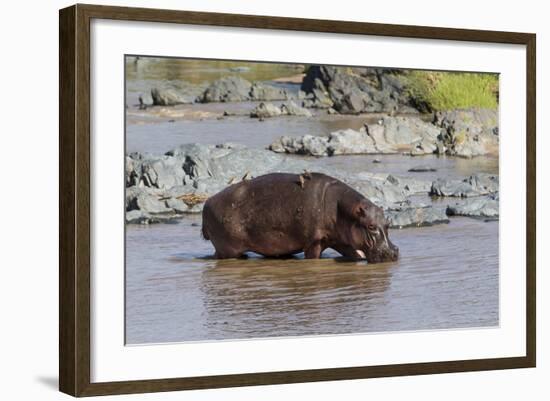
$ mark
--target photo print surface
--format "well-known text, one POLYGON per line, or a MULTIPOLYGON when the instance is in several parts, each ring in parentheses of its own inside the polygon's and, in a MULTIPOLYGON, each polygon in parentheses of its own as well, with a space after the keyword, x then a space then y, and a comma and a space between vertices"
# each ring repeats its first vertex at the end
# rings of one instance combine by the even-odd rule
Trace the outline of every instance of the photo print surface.
POLYGON ((342 66, 139 56, 125 58, 126 116, 125 209, 125 319, 126 345, 140 344, 490 327, 499 325, 499 74, 398 69, 386 67, 342 66))

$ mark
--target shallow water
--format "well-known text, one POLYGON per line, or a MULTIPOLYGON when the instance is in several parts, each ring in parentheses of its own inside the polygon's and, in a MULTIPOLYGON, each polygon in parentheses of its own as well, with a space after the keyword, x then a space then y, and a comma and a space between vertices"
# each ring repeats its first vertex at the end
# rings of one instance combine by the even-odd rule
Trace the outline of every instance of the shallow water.
POLYGON ((262 81, 302 73, 305 65, 297 64, 289 64, 258 62, 216 60, 200 59, 186 59, 166 57, 141 57, 137 61, 135 57, 129 56, 126 60, 126 76, 129 88, 140 87, 148 88, 147 84, 153 81, 159 81, 182 80, 193 83, 211 82, 229 75, 238 75, 250 81, 262 81))
POLYGON ((454 218, 451 224, 417 229, 392 230, 391 238, 400 248, 401 257, 399 262, 369 265, 364 262, 351 262, 336 258, 337 254, 330 250, 325 251, 324 258, 316 261, 302 259, 274 260, 252 257, 247 260, 232 260, 220 261, 207 258, 214 253, 209 241, 200 240, 200 227, 191 224, 200 222, 199 217, 187 219, 177 224, 127 227, 126 271, 127 283, 126 293, 127 311, 126 340, 128 344, 309 335, 494 326, 498 324, 498 222, 487 223, 469 218, 454 218))
POLYGON ((146 95, 150 92, 151 88, 184 81, 194 84, 202 84, 211 82, 227 76, 239 76, 249 81, 265 81, 277 78, 294 76, 303 72, 305 66, 298 64, 254 63, 255 62, 187 59, 181 59, 165 57, 142 57, 138 60, 134 57, 128 56, 125 63, 126 83, 126 90, 128 98, 128 105, 136 102, 139 95, 146 95))
MULTIPOLYGON (((127 152, 137 151, 155 153, 162 153, 182 143, 208 143, 237 142, 253 147, 265 147, 282 135, 299 136, 307 134, 316 135, 326 135, 333 131, 346 128, 360 129, 366 122, 370 122, 377 118, 370 116, 334 116, 319 112, 312 118, 293 116, 287 116, 268 118, 262 121, 247 116, 259 102, 239 102, 237 103, 219 103, 186 105, 171 107, 153 107, 143 112, 133 108, 128 111, 127 126, 127 152), (221 117, 225 111, 238 114, 240 116, 221 117)), ((271 102, 277 104, 282 102, 271 102)))
MULTIPOLYGON (((326 250, 321 260, 305 260, 301 257, 288 260, 271 260, 253 256, 246 260, 218 261, 210 258, 214 251, 210 242, 202 240, 200 234, 201 217, 191 215, 174 224, 126 227, 126 343, 132 344, 369 332, 496 326, 499 322, 498 279, 498 221, 488 222, 467 218, 452 218, 450 224, 414 229, 390 230, 390 238, 400 247, 399 262, 372 265, 342 260, 335 251, 326 250)), ((193 142, 208 144, 235 142, 254 148, 264 148, 281 135, 325 135, 335 130, 349 128, 358 129, 366 122, 375 121, 379 116, 333 116, 318 110, 313 118, 293 117, 271 118, 261 122, 246 116, 256 104, 252 102, 190 105, 140 111, 129 102, 126 123, 126 150, 161 154, 181 144, 193 142), (224 111, 240 115, 220 118, 224 111)), ((498 174, 499 158, 483 157, 471 159, 430 156, 413 157, 398 155, 359 155, 318 158, 297 156, 310 164, 310 172, 320 167, 342 173, 388 173, 430 180, 438 178, 463 178, 478 172, 498 174), (435 168, 436 172, 410 173, 409 169, 420 165, 435 168)), ((198 82, 227 75, 227 66, 210 65, 201 73, 199 64, 187 64, 188 69, 175 69, 170 60, 160 64, 127 64, 129 96, 137 97, 137 93, 162 80, 181 79, 198 82)), ((296 67, 274 71, 248 64, 247 79, 270 79, 291 74, 296 67)))

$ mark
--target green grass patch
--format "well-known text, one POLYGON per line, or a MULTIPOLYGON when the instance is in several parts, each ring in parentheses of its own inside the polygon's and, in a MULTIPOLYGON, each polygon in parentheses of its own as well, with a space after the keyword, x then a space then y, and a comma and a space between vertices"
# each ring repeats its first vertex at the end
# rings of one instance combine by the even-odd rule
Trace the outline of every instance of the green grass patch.
POLYGON ((422 71, 412 71, 407 76, 408 85, 411 96, 420 102, 424 102, 434 111, 458 109, 471 108, 491 108, 493 109, 498 107, 498 75, 486 73, 466 73, 444 72, 422 71))

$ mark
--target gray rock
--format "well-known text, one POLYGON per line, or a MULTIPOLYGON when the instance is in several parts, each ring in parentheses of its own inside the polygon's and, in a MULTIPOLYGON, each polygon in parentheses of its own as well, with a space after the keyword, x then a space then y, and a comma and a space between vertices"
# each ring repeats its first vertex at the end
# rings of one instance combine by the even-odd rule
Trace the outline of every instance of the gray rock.
POLYGON ((186 204, 183 200, 175 198, 171 198, 166 201, 166 205, 177 213, 184 214, 194 213, 198 213, 202 212, 202 210, 204 203, 192 204, 186 204))
POLYGON ((150 215, 147 214, 140 210, 130 210, 132 211, 127 211, 125 216, 125 220, 127 224, 148 224, 148 222, 150 215))
POLYGON ((139 210, 148 214, 155 214, 168 213, 172 212, 172 209, 168 208, 163 200, 161 195, 156 195, 144 188, 139 188, 126 191, 126 211, 139 210))
POLYGON ((441 153, 445 152, 447 154, 470 158, 476 156, 490 154, 498 154, 499 139, 498 132, 498 110, 486 109, 468 109, 466 110, 455 110, 435 113, 434 124, 444 129, 441 136, 442 146, 437 150, 441 153))
POLYGON ((249 81, 237 76, 228 76, 220 79, 212 83, 204 92, 200 100, 205 103, 210 102, 219 102, 242 101, 250 100, 250 93, 252 85, 249 81))
POLYGON ((213 177, 229 181, 232 180, 240 180, 246 175, 250 178, 265 174, 269 172, 301 172, 307 165, 302 161, 289 159, 265 150, 251 149, 247 148, 233 151, 222 157, 219 157, 211 160, 210 164, 212 168, 213 177))
POLYGON ((315 156, 328 156, 328 137, 306 135, 302 137, 294 137, 284 136, 279 138, 269 145, 268 149, 274 152, 281 153, 301 154, 315 156))
POLYGON ((125 207, 127 211, 132 210, 140 210, 135 204, 135 200, 140 194, 151 195, 157 199, 163 197, 163 190, 151 187, 139 186, 133 186, 131 187, 127 187, 125 193, 125 207))
MULTIPOLYGON (((341 114, 358 114, 366 111, 369 104, 369 99, 368 95, 355 88, 351 88, 346 92, 342 93, 341 96, 336 95, 334 91, 331 90, 331 94, 333 99, 335 98, 333 107, 341 114)), ((379 111, 377 110, 371 110, 374 111, 379 111)))
POLYGON ((381 154, 391 154, 398 153, 398 149, 392 144, 387 141, 385 137, 385 127, 381 124, 371 124, 365 126, 365 130, 368 136, 372 139, 374 150, 372 153, 381 154))
POLYGON ((400 210, 392 210, 386 211, 386 215, 390 222, 390 227, 395 228, 418 227, 430 226, 437 224, 448 223, 449 219, 444 210, 431 207, 423 207, 417 208, 413 207, 411 208, 407 208, 400 210))
POLYGON ((479 196, 480 194, 473 190, 473 189, 469 183, 465 181, 455 180, 451 180, 440 178, 432 183, 430 194, 436 196, 466 197, 473 196, 479 196))
POLYGON ((412 154, 431 154, 437 149, 436 142, 440 129, 415 117, 389 117, 382 119, 380 124, 370 124, 358 131, 350 129, 333 132, 327 137, 319 137, 314 142, 311 136, 294 138, 284 136, 274 141, 269 147, 271 151, 282 153, 292 153, 319 156, 326 156, 356 154, 389 154, 406 152, 412 154), (308 147, 307 143, 315 144, 315 150, 308 147), (326 150, 321 147, 326 146, 326 150))
POLYGON ((147 213, 137 210, 127 211, 125 219, 127 224, 140 224, 144 225, 160 223, 170 223, 175 222, 180 219, 182 215, 175 214, 157 215, 151 215, 147 213))
POLYGON ((330 133, 328 140, 327 154, 331 156, 334 155, 360 154, 377 153, 374 141, 368 134, 367 132, 359 131, 355 131, 351 129, 343 130, 330 133))
POLYGON ((214 145, 207 145, 196 143, 187 143, 170 150, 165 153, 166 156, 172 156, 182 158, 189 156, 212 157, 219 157, 228 153, 235 148, 240 147, 240 145, 234 145, 230 143, 214 145))
POLYGON ((140 161, 129 156, 125 156, 125 181, 126 187, 134 186, 139 184, 140 174, 138 173, 140 161))
POLYGON ((207 178, 213 178, 226 180, 232 179, 239 179, 247 173, 254 175, 259 175, 271 170, 282 169, 303 169, 305 164, 301 161, 295 160, 289 160, 285 157, 280 156, 266 150, 251 149, 239 146, 233 147, 220 147, 205 145, 193 145, 180 147, 168 153, 177 155, 177 157, 184 160, 183 168, 187 175, 193 180, 207 178))
POLYGON ((141 172, 139 175, 139 179, 147 186, 159 188, 168 188, 176 185, 180 185, 184 183, 185 175, 184 166, 181 160, 177 158, 166 156, 162 156, 162 157, 143 160, 140 164, 141 172))
POLYGON ((298 153, 297 146, 293 143, 298 139, 288 136, 282 136, 270 144, 267 148, 272 151, 278 153, 298 153))
POLYGON ((324 109, 331 109, 337 111, 333 107, 334 103, 326 91, 318 89, 314 89, 312 93, 313 93, 313 97, 311 107, 315 108, 324 109))
POLYGON ((301 90, 311 97, 303 104, 307 107, 327 108, 332 107, 340 113, 345 114, 355 114, 369 112, 392 112, 396 111, 417 112, 414 101, 411 97, 411 92, 407 90, 406 82, 406 72, 390 69, 322 66, 314 65, 309 67, 302 83, 301 90))
POLYGON ((293 137, 283 136, 273 142, 268 148, 272 151, 280 153, 284 153, 299 154, 315 156, 328 156, 349 154, 376 153, 376 149, 374 148, 372 139, 364 132, 348 129, 332 132, 328 137, 322 136, 305 135, 302 137, 293 137))
MULTIPOLYGON (((208 195, 212 195, 222 190, 229 185, 231 179, 227 180, 226 178, 214 178, 201 178, 197 179, 193 182, 193 186, 195 189, 194 193, 204 194, 208 195)), ((235 182, 239 180, 234 180, 235 182)))
POLYGON ((343 181, 362 194, 378 206, 379 206, 386 210, 398 207, 405 202, 407 194, 403 187, 397 185, 385 180, 385 175, 375 176, 362 175, 355 179, 348 179, 341 177, 343 181))
POLYGON ((481 194, 491 194, 495 193, 499 191, 499 176, 490 174, 483 173, 479 173, 468 177, 467 182, 471 185, 473 189, 481 194))
POLYGON ((271 103, 266 103, 262 102, 252 110, 250 116, 254 118, 267 118, 279 116, 283 114, 280 108, 276 106, 271 103))
POLYGON ((426 166, 422 165, 423 166, 416 166, 409 169, 408 168, 408 172, 419 172, 417 173, 426 172, 433 172, 437 171, 436 169, 430 166, 426 166))
POLYGON ((306 94, 302 96, 303 102, 303 106, 310 108, 327 109, 332 110, 336 112, 332 107, 334 104, 330 97, 330 96, 322 81, 318 78, 315 78, 314 85, 309 88, 307 93, 301 90, 300 92, 306 94))
POLYGON ((210 164, 211 160, 217 157, 220 157, 231 152, 231 149, 214 147, 216 146, 197 144, 185 144, 166 153, 167 156, 173 156, 175 160, 179 160, 181 162, 184 173, 192 179, 207 177, 210 177, 214 174, 210 164))
POLYGON ((251 100, 260 101, 264 101, 285 100, 290 98, 291 96, 286 90, 269 85, 257 82, 256 82, 251 85, 249 96, 251 100))
POLYGON ((154 88, 151 90, 151 94, 153 105, 164 106, 171 106, 181 104, 189 104, 194 103, 198 95, 197 91, 190 89, 186 91, 179 90, 175 88, 154 88))
POLYGON ((484 197, 480 198, 470 198, 452 205, 448 205, 446 212, 448 216, 467 216, 474 217, 495 218, 499 218, 499 201, 490 197, 484 197))
POLYGON ((252 83, 238 76, 228 76, 215 81, 208 86, 200 97, 200 101, 205 103, 210 102, 216 102, 253 101, 262 101, 287 100, 293 96, 284 89, 258 82, 252 83))
POLYGON ((436 142, 440 132, 439 128, 416 117, 387 117, 382 119, 381 124, 369 124, 366 128, 369 133, 373 138, 377 147, 382 153, 399 152, 409 152, 417 154, 433 154, 437 147, 436 142))
POLYGON ((135 185, 143 187, 167 190, 171 188, 182 188, 192 184, 193 180, 212 177, 215 173, 211 161, 238 150, 241 146, 229 144, 216 145, 186 144, 167 152, 164 156, 146 155, 138 155, 140 159, 134 159, 133 155, 129 155, 126 165, 126 181, 129 186, 135 185))
POLYGON ((281 110, 282 114, 294 116, 298 116, 311 117, 312 113, 307 109, 303 107, 298 106, 297 104, 292 101, 288 101, 290 102, 283 103, 281 106, 281 110))
POLYGON ((465 197, 472 197, 490 194, 498 192, 499 188, 499 178, 497 175, 485 174, 480 173, 471 176, 463 180, 458 180, 438 179, 432 183, 430 194, 436 196, 465 197))
POLYGON ((395 176, 391 174, 387 176, 386 180, 391 183, 400 187, 404 190, 407 195, 422 194, 429 194, 432 186, 432 182, 427 180, 423 180, 417 179, 413 177, 405 177, 395 176))
POLYGON ((327 146, 328 142, 328 137, 323 137, 308 135, 304 135, 306 136, 302 137, 301 144, 303 150, 303 154, 306 154, 314 156, 327 156, 329 151, 327 146))
POLYGON ((188 205, 180 199, 174 198, 170 198, 166 200, 166 206, 171 209, 172 209, 178 213, 183 213, 187 211, 188 207, 188 205))
POLYGON ((302 172, 308 166, 302 161, 288 158, 266 150, 249 149, 240 145, 230 144, 213 145, 185 144, 167 152, 163 156, 135 154, 128 155, 126 162, 126 203, 126 212, 134 212, 127 215, 127 222, 132 223, 147 224, 155 222, 171 221, 184 213, 200 213, 207 197, 220 191, 234 183, 271 172, 302 172))

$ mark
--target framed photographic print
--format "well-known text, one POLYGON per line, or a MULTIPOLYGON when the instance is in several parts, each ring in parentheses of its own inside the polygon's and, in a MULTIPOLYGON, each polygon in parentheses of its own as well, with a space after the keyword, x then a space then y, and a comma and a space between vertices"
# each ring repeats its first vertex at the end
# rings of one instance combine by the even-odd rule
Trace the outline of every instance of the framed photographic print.
POLYGON ((76 396, 86 396, 532 367, 536 361, 535 276, 535 34, 83 5, 60 10, 60 391, 76 396))

